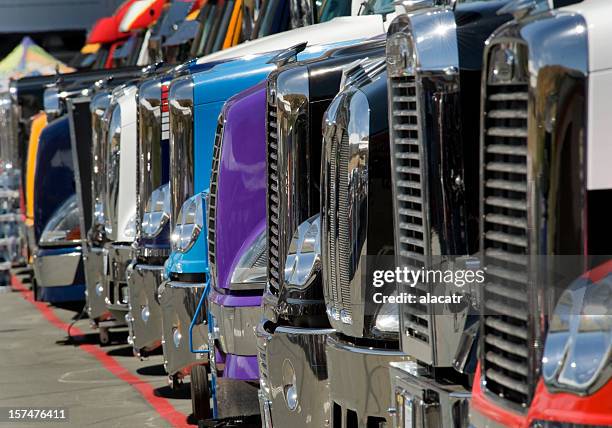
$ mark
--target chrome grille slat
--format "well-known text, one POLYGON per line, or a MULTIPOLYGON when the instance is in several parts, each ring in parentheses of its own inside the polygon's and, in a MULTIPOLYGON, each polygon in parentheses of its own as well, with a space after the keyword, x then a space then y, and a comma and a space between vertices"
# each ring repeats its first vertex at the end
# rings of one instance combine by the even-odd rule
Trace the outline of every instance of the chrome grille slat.
POLYGON ((514 325, 508 323, 498 318, 487 317, 485 321, 486 325, 499 331, 516 337, 522 339, 527 340, 528 337, 527 332, 523 329, 514 325))
POLYGON ((485 257, 489 259, 496 259, 499 261, 519 265, 526 266, 528 262, 525 255, 516 254, 497 249, 485 249, 485 257))
POLYGON ((502 339, 496 336, 487 335, 485 338, 485 342, 493 346, 510 354, 513 354, 517 356, 527 358, 529 354, 528 349, 523 346, 519 346, 515 343, 502 339))
POLYGON ((488 289, 487 291, 509 299, 513 299, 523 303, 527 303, 527 299, 525 293, 520 291, 514 290, 509 289, 509 288, 499 284, 492 283, 487 284, 488 289))
POLYGON ((529 394, 529 387, 520 382, 515 380, 508 376, 506 376, 496 371, 491 370, 487 370, 486 374, 488 378, 490 378, 498 383, 503 385, 508 388, 512 389, 519 392, 523 394, 529 394))
POLYGON ((514 110, 500 109, 498 110, 492 110, 487 113, 487 117, 495 119, 527 119, 527 112, 522 110, 514 110))
POLYGON ((501 180, 498 179, 494 180, 485 180, 485 187, 492 189, 505 190, 519 192, 527 192, 527 187, 526 183, 514 182, 506 180, 501 180))
POLYGON ((522 200, 510 200, 505 198, 493 197, 489 197, 485 199, 485 204, 509 209, 525 211, 527 207, 526 201, 522 200))
POLYGON ((486 380, 486 390, 501 399, 521 408, 525 408, 529 405, 533 392, 534 376, 530 362, 529 297, 528 255, 529 249, 528 233, 529 229, 527 195, 528 188, 527 141, 528 93, 526 84, 486 86, 482 168, 483 210, 481 218, 484 260, 488 278, 483 291, 483 305, 485 316, 483 328, 482 355, 483 376, 486 380))
POLYGON ((484 217, 486 222, 495 223, 501 225, 510 226, 515 228, 519 228, 526 229, 527 227, 527 223, 525 219, 522 219, 499 214, 490 214, 484 217))
POLYGON ((490 95, 488 99, 493 102, 498 101, 528 101, 528 94, 525 90, 525 92, 503 92, 490 95))
POLYGON ((487 136, 500 137, 510 137, 527 138, 527 132, 526 128, 512 128, 496 127, 492 127, 487 130, 487 136))
POLYGON ((527 151, 526 147, 515 146, 502 144, 494 144, 486 147, 488 153, 500 154, 522 156, 527 156, 527 151))
POLYGON ((520 309, 509 304, 508 299, 503 299, 498 295, 488 290, 487 291, 487 300, 485 303, 485 307, 494 313, 511 317, 527 322, 529 315, 527 311, 520 309), (498 298, 500 300, 493 300, 498 298))
POLYGON ((512 234, 505 233, 499 232, 486 232, 485 235, 486 239, 490 241, 497 241, 497 242, 516 246, 521 247, 527 248, 528 243, 526 237, 518 237, 512 234))
POLYGON ((528 374, 527 368, 523 366, 516 367, 516 365, 514 361, 492 352, 490 352, 485 355, 486 359, 503 368, 510 370, 515 370, 522 375, 525 376, 528 374))

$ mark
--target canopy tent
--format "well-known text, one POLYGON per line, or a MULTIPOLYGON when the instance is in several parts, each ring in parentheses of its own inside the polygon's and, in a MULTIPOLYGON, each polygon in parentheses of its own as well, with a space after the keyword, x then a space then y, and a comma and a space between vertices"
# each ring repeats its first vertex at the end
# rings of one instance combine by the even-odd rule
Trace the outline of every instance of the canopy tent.
POLYGON ((34 43, 32 39, 28 37, 24 37, 19 45, 8 55, 0 62, 0 91, 4 91, 8 90, 8 83, 11 78, 15 79, 27 76, 48 75, 55 74, 57 70, 61 73, 66 73, 74 70, 52 56, 39 46, 34 43))

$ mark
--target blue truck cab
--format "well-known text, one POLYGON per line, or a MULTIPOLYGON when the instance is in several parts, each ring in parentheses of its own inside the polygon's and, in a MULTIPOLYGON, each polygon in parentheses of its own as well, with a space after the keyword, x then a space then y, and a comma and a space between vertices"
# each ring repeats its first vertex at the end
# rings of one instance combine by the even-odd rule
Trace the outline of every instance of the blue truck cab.
POLYGON ((76 200, 73 163, 70 140, 65 137, 69 134, 69 121, 66 115, 49 123, 41 134, 37 156, 34 201, 35 220, 34 225, 34 233, 37 244, 33 257, 35 278, 35 299, 54 303, 84 300, 85 282, 83 267, 79 217, 80 213, 76 200))

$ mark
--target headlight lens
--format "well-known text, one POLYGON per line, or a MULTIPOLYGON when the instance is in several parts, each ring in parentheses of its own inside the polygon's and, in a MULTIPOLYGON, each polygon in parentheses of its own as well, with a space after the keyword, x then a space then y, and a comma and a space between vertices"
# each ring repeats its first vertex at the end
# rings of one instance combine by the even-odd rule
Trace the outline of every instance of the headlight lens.
POLYGON ((167 183, 153 191, 145 209, 142 221, 142 230, 144 235, 148 237, 154 237, 158 235, 169 220, 170 214, 170 206, 171 202, 169 184, 167 183))
POLYGON ((528 57, 526 45, 514 42, 496 44, 491 50, 490 55, 490 63, 487 79, 489 85, 502 85, 527 83, 528 79, 528 57))
POLYGON ((204 202, 202 194, 198 194, 187 200, 183 205, 178 216, 177 222, 171 237, 173 249, 183 252, 187 252, 194 244, 203 228, 203 222, 204 202))
POLYGON ((594 284, 583 277, 577 281, 563 294, 553 314, 550 330, 547 336, 542 364, 544 380, 550 386, 583 394, 591 393, 605 383, 609 378, 610 358, 612 354, 612 274, 594 284))
POLYGON ((386 57, 389 76, 394 77, 399 77, 413 75, 416 64, 416 56, 413 48, 413 44, 408 34, 404 32, 398 32, 389 36, 386 46, 386 57))
POLYGON ((567 289, 562 295, 557 305, 557 307, 550 321, 549 330, 547 334, 546 344, 542 361, 542 372, 545 380, 551 380, 557 375, 562 365, 564 356, 568 345, 570 334, 570 319, 573 313, 576 313, 574 308, 575 300, 572 292, 567 289))
POLYGON ((257 238, 251 246, 241 257, 231 276, 231 283, 230 288, 243 290, 246 289, 262 289, 265 285, 267 274, 267 235, 265 230, 257 238))
POLYGON ((310 283, 310 281, 321 269, 321 246, 320 215, 315 215, 301 224, 296 231, 291 241, 286 259, 284 271, 284 278, 289 285, 303 287, 310 283))
POLYGON ((79 217, 80 213, 75 194, 67 200, 60 207, 53 215, 45 227, 40 239, 40 244, 55 245, 63 245, 75 242, 81 240, 80 224, 79 217))
POLYGON ((378 331, 383 332, 394 333, 399 331, 399 306, 396 304, 385 303, 381 307, 376 317, 375 323, 375 327, 378 331))

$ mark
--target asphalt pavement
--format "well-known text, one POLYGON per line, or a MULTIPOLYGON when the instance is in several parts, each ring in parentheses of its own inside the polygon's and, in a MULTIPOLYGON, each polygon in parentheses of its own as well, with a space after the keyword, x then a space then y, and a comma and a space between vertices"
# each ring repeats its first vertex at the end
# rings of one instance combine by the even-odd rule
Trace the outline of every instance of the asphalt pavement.
POLYGON ((145 362, 133 357, 132 348, 125 343, 127 331, 119 331, 112 333, 110 346, 99 347, 97 333, 91 329, 88 318, 75 321, 72 331, 73 339, 68 338, 66 328, 79 314, 79 307, 56 307, 32 301, 31 292, 24 290, 6 290, 0 294, 0 407, 6 412, 8 408, 64 408, 67 412, 67 420, 50 422, 0 422, 0 427, 39 427, 43 426, 76 427, 94 426, 105 427, 154 427, 187 426, 193 422, 190 417, 191 405, 188 382, 177 392, 169 388, 161 354, 150 356, 145 362))

